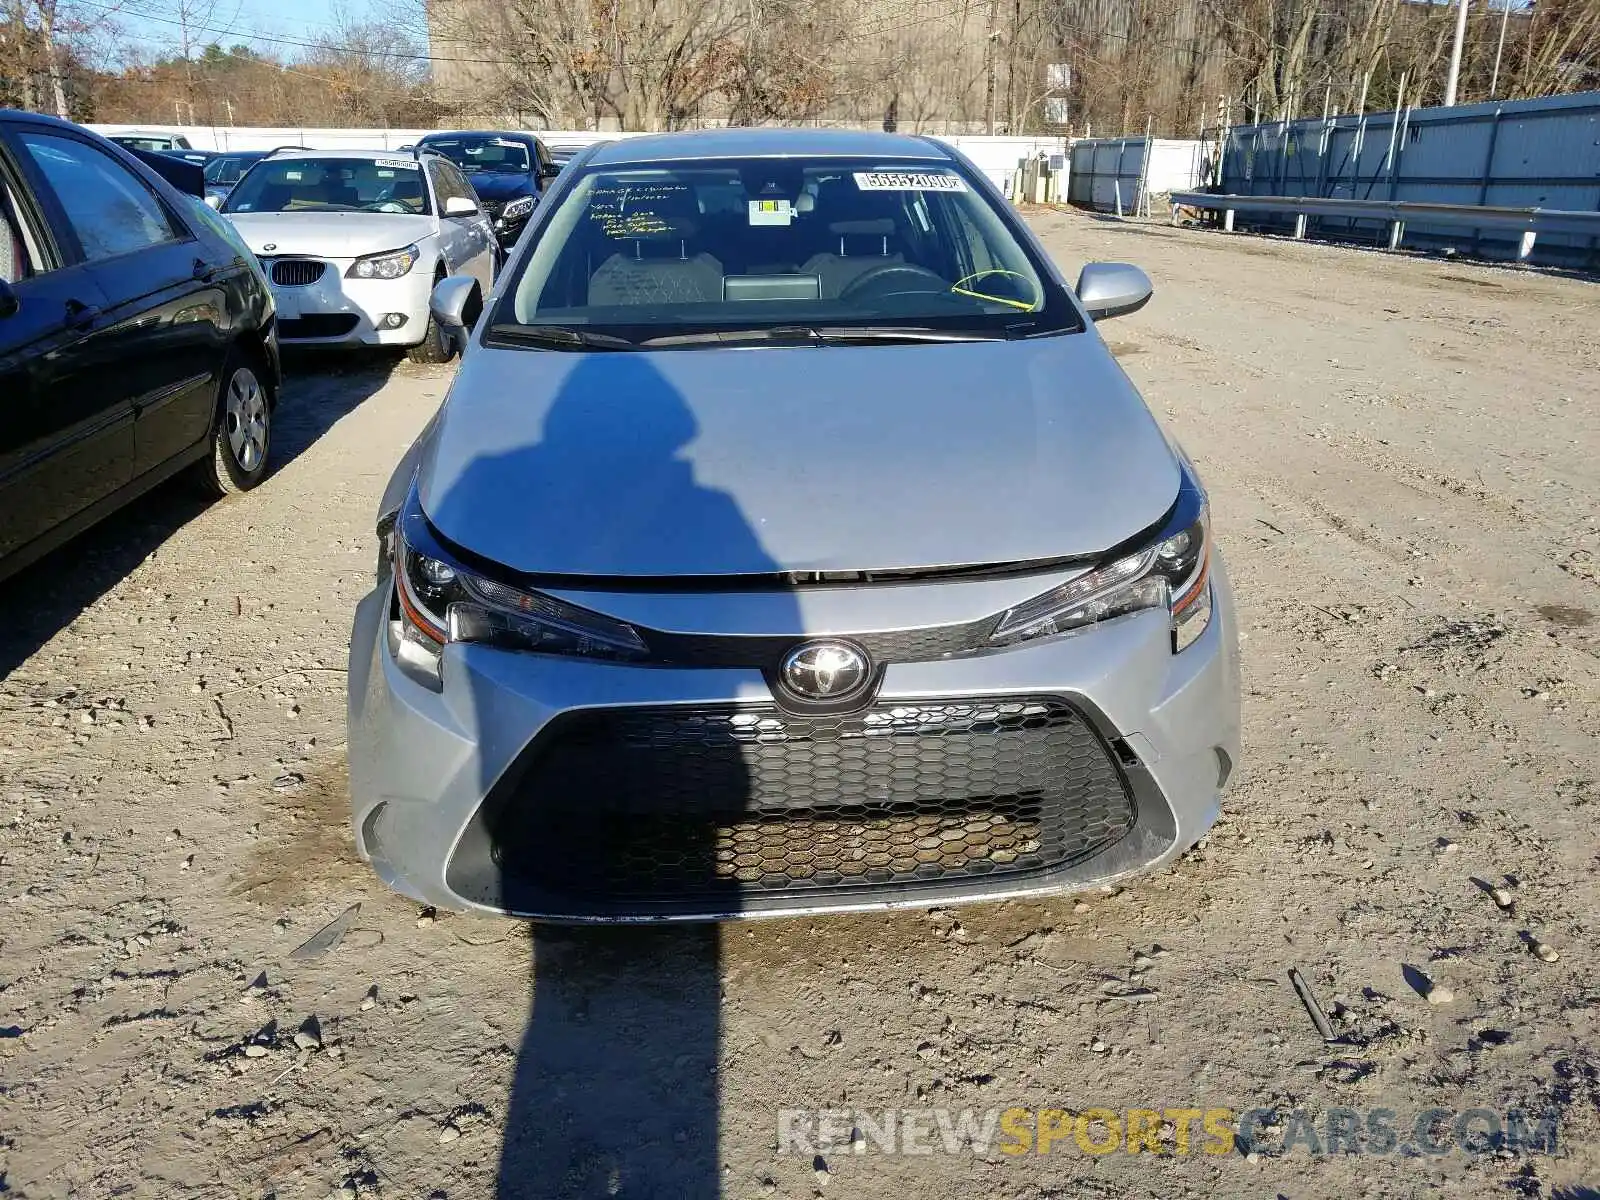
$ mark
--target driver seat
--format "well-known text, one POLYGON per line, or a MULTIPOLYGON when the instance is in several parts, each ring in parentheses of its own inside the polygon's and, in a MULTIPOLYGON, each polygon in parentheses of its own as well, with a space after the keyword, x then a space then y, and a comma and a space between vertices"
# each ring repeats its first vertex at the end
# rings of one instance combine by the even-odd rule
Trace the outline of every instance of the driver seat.
POLYGON ((905 261, 903 254, 890 250, 896 239, 897 228, 893 218, 884 218, 833 222, 827 228, 835 240, 830 250, 812 255, 800 269, 801 274, 815 274, 819 280, 821 299, 835 299, 868 270, 886 264, 899 264, 905 261))

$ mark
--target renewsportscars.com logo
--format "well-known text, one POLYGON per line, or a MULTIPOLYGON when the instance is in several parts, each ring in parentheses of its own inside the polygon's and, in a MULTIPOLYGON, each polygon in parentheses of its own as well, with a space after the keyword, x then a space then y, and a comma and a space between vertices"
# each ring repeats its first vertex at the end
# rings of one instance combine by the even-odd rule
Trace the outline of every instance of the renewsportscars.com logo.
POLYGON ((780 1154, 974 1154, 979 1157, 1043 1155, 1052 1153, 1190 1155, 1405 1155, 1488 1154, 1502 1149, 1548 1154, 1556 1151, 1558 1124, 1555 1114, 1529 1115, 1520 1110, 1434 1108, 1407 1115, 1385 1108, 1360 1109, 1336 1106, 1319 1110, 1209 1107, 1174 1107, 1161 1109, 1059 1108, 954 1109, 936 1108, 860 1109, 785 1109, 778 1112, 778 1142, 780 1154))

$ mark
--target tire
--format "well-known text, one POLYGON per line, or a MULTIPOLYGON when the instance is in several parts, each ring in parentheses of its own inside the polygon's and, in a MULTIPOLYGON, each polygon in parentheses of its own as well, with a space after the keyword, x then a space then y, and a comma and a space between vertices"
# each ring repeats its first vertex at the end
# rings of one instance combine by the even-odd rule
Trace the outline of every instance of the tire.
POLYGON ((251 490, 267 476, 270 449, 272 408, 271 397, 259 374, 260 367, 253 359, 235 349, 230 355, 224 368, 211 439, 211 455, 198 466, 201 483, 214 496, 223 497, 251 490))
MULTIPOLYGON (((453 355, 455 348, 453 342, 433 316, 430 308, 422 341, 406 350, 407 357, 411 362, 425 364, 438 364, 448 362, 453 355)), ((434 281, 435 286, 443 278, 443 274, 436 274, 434 281)))

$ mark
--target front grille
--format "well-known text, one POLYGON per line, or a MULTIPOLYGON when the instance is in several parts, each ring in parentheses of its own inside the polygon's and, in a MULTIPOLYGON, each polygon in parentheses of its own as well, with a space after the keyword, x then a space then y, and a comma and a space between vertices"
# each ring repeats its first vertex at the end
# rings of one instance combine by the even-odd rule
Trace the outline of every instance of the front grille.
POLYGON ((294 259, 279 259, 272 262, 271 269, 271 276, 274 283, 281 286, 307 286, 316 282, 324 275, 326 264, 317 260, 294 259))
MULTIPOLYGON (((640 629, 654 661, 681 666, 725 668, 757 668, 774 672, 789 651, 809 639, 790 635, 743 636, 716 634, 689 634, 640 629)), ((904 663, 935 660, 989 646, 992 634, 1001 617, 997 614, 973 622, 915 629, 849 634, 849 640, 862 646, 873 663, 904 663)))
POLYGON ((502 200, 488 200, 480 198, 480 204, 485 214, 492 220, 499 217, 507 202, 502 200))
POLYGON ((351 332, 359 322, 357 314, 310 314, 290 319, 279 319, 279 333, 281 339, 309 339, 339 337, 351 332))
POLYGON ((884 703, 849 715, 796 715, 772 706, 590 710, 560 719, 534 742, 479 814, 495 869, 545 892, 600 903, 728 903, 741 895, 846 891, 1026 874, 1086 861, 1121 839, 1135 823, 1131 795, 1105 743, 1074 708, 1051 697, 884 703))

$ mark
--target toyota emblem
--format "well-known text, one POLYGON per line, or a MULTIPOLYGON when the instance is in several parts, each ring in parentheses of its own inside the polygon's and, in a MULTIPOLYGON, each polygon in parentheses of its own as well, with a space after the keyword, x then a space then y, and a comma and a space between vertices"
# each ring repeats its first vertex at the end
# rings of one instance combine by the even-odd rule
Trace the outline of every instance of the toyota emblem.
POLYGON ((834 702, 848 699, 864 690, 870 684, 871 674, 866 654, 851 644, 838 641, 815 641, 803 644, 790 651, 781 662, 780 672, 783 685, 798 697, 813 702, 834 702))

